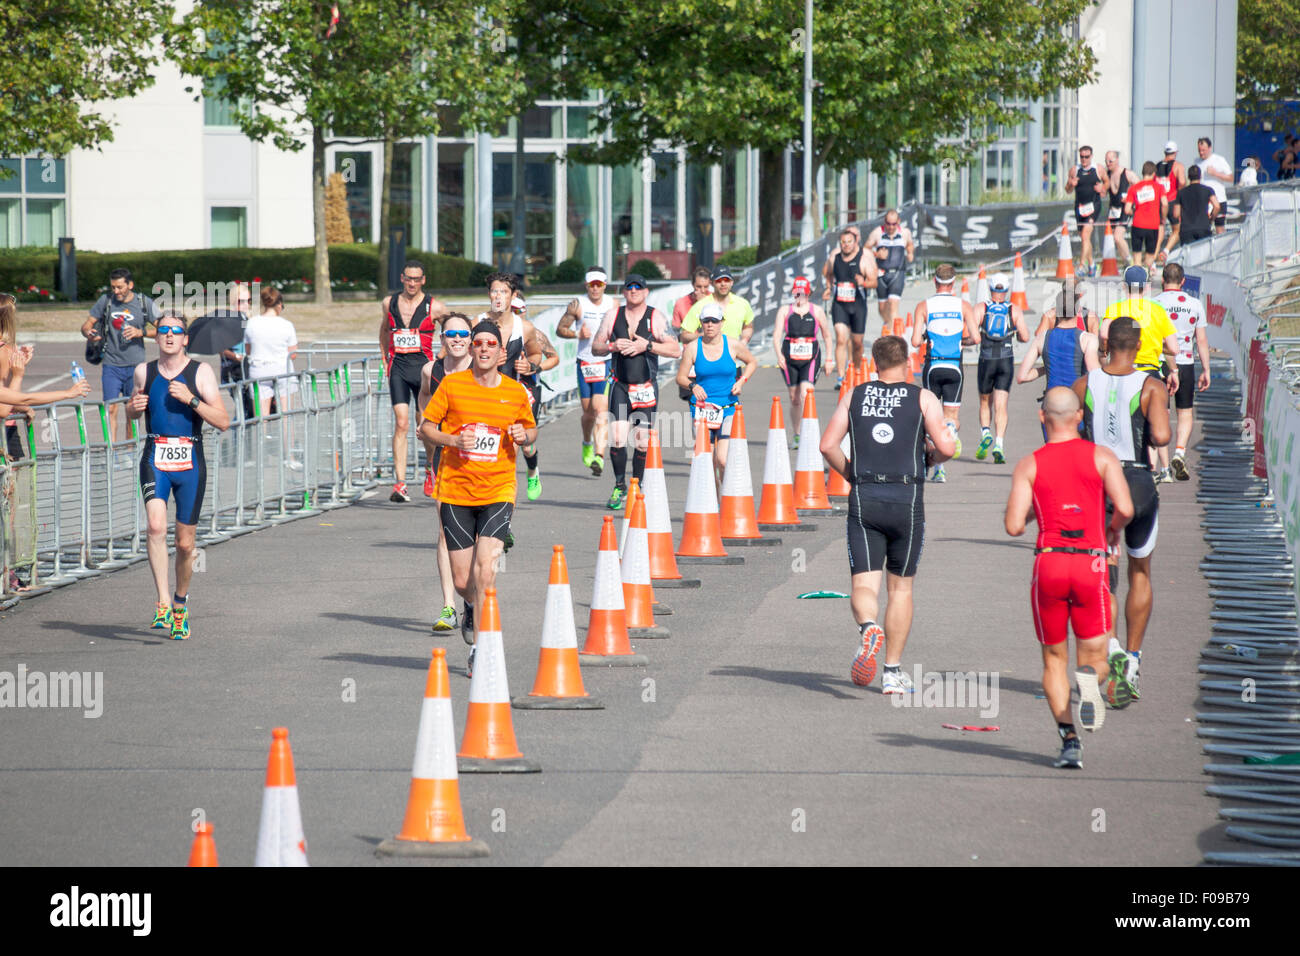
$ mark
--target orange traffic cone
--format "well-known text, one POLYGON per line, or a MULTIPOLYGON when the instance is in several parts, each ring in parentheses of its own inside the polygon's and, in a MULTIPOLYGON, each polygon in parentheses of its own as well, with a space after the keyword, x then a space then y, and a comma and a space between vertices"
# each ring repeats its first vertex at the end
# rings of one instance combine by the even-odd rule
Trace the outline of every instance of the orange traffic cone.
POLYGON ((971 305, 971 296, 969 280, 963 277, 960 298, 966 303, 971 305))
POLYGON ((622 522, 619 534, 619 550, 621 560, 625 549, 631 514, 636 495, 641 493, 640 481, 634 477, 629 482, 625 503, 622 522))
POLYGON ((976 288, 976 298, 979 303, 987 302, 991 299, 989 284, 986 275, 986 270, 985 265, 981 264, 978 272, 976 288))
POLYGON ((825 464, 820 449, 821 434, 814 393, 810 390, 805 393, 799 436, 800 441, 797 453, 794 480, 794 498, 797 514, 829 513, 833 509, 827 495, 824 470, 825 464))
POLYGON ((816 526, 800 521, 795 508, 793 483, 780 398, 773 396, 764 467, 764 475, 759 512, 757 517, 760 531, 805 530, 815 530, 816 526))
POLYGON ((1063 223, 1061 233, 1058 239, 1058 262, 1056 274, 1056 279, 1074 279, 1075 275, 1073 263, 1071 245, 1069 236, 1068 223, 1063 223))
POLYGON ((376 849, 377 856, 481 857, 489 855, 488 846, 467 834, 460 801, 449 678, 445 648, 435 648, 427 674, 406 809, 401 829, 395 837, 382 842, 376 849))
POLYGON ((613 666, 644 666, 649 662, 645 656, 633 653, 628 635, 620 565, 617 552, 612 515, 603 518, 596 565, 586 642, 579 656, 580 663, 585 665, 598 664, 613 666))
POLYGON ((720 520, 722 540, 725 546, 770 546, 781 544, 781 538, 764 537, 758 529, 756 517, 743 406, 738 403, 735 408, 724 475, 720 491, 720 520))
POLYGON ((1102 276, 1119 277, 1116 247, 1111 224, 1107 220, 1103 243, 1103 259, 1100 274, 1102 276))
MULTIPOLYGON (((847 498, 851 490, 851 486, 839 472, 831 470, 827 483, 827 492, 828 498, 847 498)), ((844 385, 841 394, 851 394, 858 383, 855 377, 847 377, 844 385)), ((848 436, 846 435, 840 446, 847 456, 848 452, 848 436)))
POLYGON ((603 703, 589 696, 584 687, 580 670, 571 590, 563 545, 554 545, 543 620, 540 655, 534 686, 528 696, 514 698, 511 705, 517 709, 604 709, 603 703))
POLYGON ((1030 310, 1026 288, 1025 275, 1021 253, 1015 253, 1010 301, 1020 309, 1022 313, 1028 314, 1030 310))
POLYGON ((896 316, 893 320, 891 330, 889 334, 896 336, 903 336, 904 322, 902 316, 896 316))
POLYGON ((659 433, 656 429, 650 429, 646 463, 644 468, 641 489, 646 498, 647 522, 647 534, 652 582, 659 588, 700 588, 700 578, 684 578, 678 569, 674 554, 674 542, 659 433))
POLYGON ((744 557, 728 555, 722 543, 718 500, 715 488, 712 446, 706 422, 701 418, 696 421, 694 455, 692 461, 680 543, 675 555, 680 562, 686 564, 744 564, 744 557))
POLYGON ((625 606, 625 619, 630 638, 669 638, 671 633, 665 628, 656 625, 654 618, 654 595, 650 576, 644 495, 637 493, 633 505, 632 520, 621 561, 621 575, 625 606))
POLYGON ((458 754, 458 769, 460 773, 540 772, 540 763, 523 757, 514 734, 496 588, 488 587, 476 609, 476 634, 474 663, 465 728, 458 754))
POLYGON ((273 729, 254 865, 258 867, 304 867, 308 865, 292 756, 288 740, 288 728, 279 727, 273 729))
POLYGON ((218 867, 217 851, 213 837, 213 827, 211 823, 204 822, 195 824, 194 829, 195 835, 187 865, 189 867, 218 867))

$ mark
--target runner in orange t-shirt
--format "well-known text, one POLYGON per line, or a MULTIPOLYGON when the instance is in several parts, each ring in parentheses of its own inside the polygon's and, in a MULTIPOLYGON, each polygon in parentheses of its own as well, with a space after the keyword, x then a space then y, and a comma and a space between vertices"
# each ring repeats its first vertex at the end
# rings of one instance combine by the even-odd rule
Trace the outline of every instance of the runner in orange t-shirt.
MULTIPOLYGON (((504 345, 498 325, 481 320, 471 332, 471 369, 447 375, 426 406, 419 436, 444 448, 436 481, 443 533, 446 539, 455 587, 466 603, 461 625, 463 639, 473 645, 475 634, 473 611, 476 594, 495 585, 496 564, 509 537, 516 489, 516 448, 535 442, 537 431, 530 394, 520 383, 499 374, 504 345)), ((468 671, 472 673, 474 653, 471 647, 468 671)))

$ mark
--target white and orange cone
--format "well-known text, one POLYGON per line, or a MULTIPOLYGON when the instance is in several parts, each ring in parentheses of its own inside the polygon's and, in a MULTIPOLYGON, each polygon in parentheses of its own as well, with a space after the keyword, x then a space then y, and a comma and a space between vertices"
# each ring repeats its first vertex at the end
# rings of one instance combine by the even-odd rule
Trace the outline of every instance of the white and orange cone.
POLYGON ((986 274, 986 267, 981 263, 978 274, 976 288, 976 296, 977 302, 983 303, 989 301, 991 297, 989 283, 986 274))
POLYGON ((720 493, 720 523, 722 539, 725 546, 772 546, 781 544, 781 538, 764 536, 758 531, 743 406, 738 402, 734 412, 726 462, 720 493))
POLYGON ((659 433, 656 429, 650 429, 646 463, 644 468, 641 489, 646 498, 647 524, 647 536, 650 560, 651 579, 659 588, 699 588, 702 582, 697 578, 686 578, 682 576, 675 560, 673 535, 659 433))
POLYGON ((971 293, 969 281, 967 278, 963 278, 962 281, 960 297, 966 304, 971 304, 971 293))
POLYGON ((444 648, 435 648, 427 675, 406 809, 401 830, 394 838, 383 841, 375 851, 380 856, 480 857, 490 855, 487 846, 467 834, 460 799, 449 676, 444 648))
POLYGON ((1029 314, 1030 308, 1027 296, 1027 290, 1024 270, 1021 253, 1016 252, 1014 262, 1010 301, 1020 309, 1023 314, 1029 314))
POLYGON ((707 425, 702 417, 696 421, 694 455, 691 466, 686 504, 684 509, 681 541, 676 556, 681 563, 732 564, 744 564, 744 557, 728 555, 721 541, 721 528, 718 501, 714 477, 713 454, 707 425))
POLYGON ((524 757, 518 746, 513 728, 497 592, 495 588, 488 587, 476 609, 476 627, 475 656, 465 728, 458 754, 458 770, 462 773, 540 772, 540 763, 524 757))
POLYGON ((794 498, 797 514, 812 513, 831 513, 833 509, 827 495, 824 469, 825 465, 820 449, 821 434, 814 393, 810 390, 805 393, 800 429, 800 442, 796 457, 796 466, 794 478, 794 498))
POLYGON ((800 520, 795 509, 793 483, 780 399, 774 395, 765 455, 763 483, 760 506, 757 518, 760 531, 813 529, 800 520))
POLYGON ((258 867, 308 867, 305 838, 301 818, 293 761, 286 728, 278 727, 273 729, 254 865, 258 867))
POLYGON ((1056 279, 1074 279, 1075 275, 1068 223, 1063 223, 1061 233, 1058 239, 1058 262, 1056 274, 1056 279))
POLYGON ((624 553, 633 505, 636 495, 641 492, 640 481, 634 477, 630 479, 624 505, 623 516, 619 536, 619 554, 621 560, 624 553))
POLYGON ((512 705, 517 709, 604 709, 603 703, 588 694, 581 677, 571 590, 563 545, 554 545, 543 620, 540 656, 534 684, 529 696, 513 698, 512 705))
POLYGON ((587 665, 628 666, 645 666, 648 662, 647 658, 632 651, 627 628, 621 571, 612 516, 607 515, 603 517, 586 641, 579 656, 580 664, 587 665))
POLYGON ((189 867, 219 867, 217 852, 213 835, 213 826, 208 821, 194 825, 194 831, 195 835, 187 865, 189 867))
POLYGON ((1107 220, 1103 243, 1103 258, 1101 267, 1100 276, 1107 277, 1118 277, 1119 275, 1116 246, 1111 223, 1107 220))
POLYGON ((644 495, 638 493, 634 500, 631 523, 621 561, 621 576, 625 606, 625 620, 630 638, 669 638, 671 633, 665 628, 657 625, 654 618, 654 597, 649 568, 649 558, 646 528, 644 495))

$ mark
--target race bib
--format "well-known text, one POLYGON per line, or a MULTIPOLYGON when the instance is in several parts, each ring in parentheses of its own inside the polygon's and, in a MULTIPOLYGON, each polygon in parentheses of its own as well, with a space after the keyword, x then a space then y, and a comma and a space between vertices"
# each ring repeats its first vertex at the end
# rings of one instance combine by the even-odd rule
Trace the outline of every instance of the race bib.
POLYGON ((392 336, 392 344, 396 353, 408 353, 421 351, 420 337, 417 330, 396 330, 392 336))
POLYGON ((1121 206, 1117 205, 1113 205, 1109 207, 1108 214, 1108 219, 1117 220, 1122 218, 1123 210, 1121 206))
POLYGON ((1094 211, 1094 204, 1091 202, 1087 202, 1079 205, 1077 208, 1077 215, 1081 217, 1087 217, 1093 215, 1094 211))
POLYGON ((857 296, 856 285, 851 282, 840 282, 836 284, 836 301, 843 303, 854 302, 857 296))
POLYGON ((193 468, 194 463, 192 439, 184 437, 159 437, 154 439, 154 466, 157 471, 174 472, 187 471, 193 468))
POLYGON ((720 406, 710 403, 706 403, 697 407, 701 413, 707 426, 711 430, 717 430, 721 428, 724 420, 724 409, 720 406))
POLYGON ((788 338, 790 358, 794 360, 810 360, 813 356, 815 344, 815 339, 811 338, 788 338))
POLYGON ((656 399, 653 382, 647 382, 640 384, 628 384, 627 389, 631 408, 647 408, 656 406, 656 399))
POLYGON ((581 362, 580 367, 583 381, 587 383, 597 383, 604 382, 607 377, 607 364, 604 362, 593 363, 581 362))
POLYGON ((471 423, 464 426, 461 430, 462 435, 467 432, 474 436, 474 443, 469 450, 460 449, 460 453, 465 460, 483 462, 494 462, 498 460, 501 443, 502 433, 500 428, 479 423, 471 423))
POLYGON ((1156 197, 1155 189, 1150 185, 1139 187, 1135 194, 1138 203, 1146 203, 1154 201, 1156 197))

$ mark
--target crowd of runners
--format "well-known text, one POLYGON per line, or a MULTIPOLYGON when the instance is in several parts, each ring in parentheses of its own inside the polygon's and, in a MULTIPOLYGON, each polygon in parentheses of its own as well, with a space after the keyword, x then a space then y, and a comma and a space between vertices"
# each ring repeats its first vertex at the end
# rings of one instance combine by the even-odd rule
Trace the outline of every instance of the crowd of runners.
MULTIPOLYGON (((975 347, 981 437, 973 457, 1006 464, 1010 389, 1042 378, 1042 448, 1021 450, 1011 478, 1004 525, 1011 536, 1038 524, 1030 602, 1043 660, 1043 687, 1061 739, 1057 767, 1081 767, 1079 730, 1100 728, 1106 711, 1139 699, 1141 654, 1152 611, 1151 563, 1158 535, 1158 483, 1187 479, 1195 393, 1210 387, 1204 312, 1176 263, 1165 266, 1154 295, 1145 266, 1135 265, 1124 274, 1125 295, 1098 315, 1084 307, 1079 290, 1066 283, 1033 334, 1004 274, 990 277, 988 299, 972 304, 955 293, 956 269, 946 263, 933 270, 933 292, 914 308, 909 334, 895 336, 913 239, 892 210, 862 246, 856 228, 845 229, 822 274, 824 311, 807 276, 796 277, 775 320, 773 349, 796 419, 821 373, 837 374, 838 402, 820 440, 825 464, 848 482, 847 537, 852 611, 861 639, 849 672, 856 683, 868 686, 882 663, 881 690, 888 696, 914 691, 902 664, 912 620, 913 590, 925 534, 924 485, 947 480, 944 462, 962 454, 960 413, 965 375, 962 350, 975 347), (1067 636, 1077 639, 1078 721, 1070 705, 1067 636), (884 333, 866 343, 867 295, 875 288, 884 333), (1119 550, 1127 555, 1123 642, 1118 635, 1119 550), (846 370, 870 367, 869 379, 842 389, 846 370), (1169 400, 1177 407, 1176 430, 1170 427, 1169 400), (1026 344, 1017 367, 1015 344, 1026 344)), ((500 556, 512 546, 518 455, 525 457, 527 499, 543 497, 538 429, 543 373, 561 361, 546 333, 531 322, 516 276, 497 272, 487 279, 488 309, 473 319, 425 293, 422 264, 406 262, 401 291, 383 299, 378 339, 394 412, 392 503, 410 502, 406 465, 412 428, 425 453, 424 496, 437 502, 436 534, 441 606, 431 629, 463 632, 473 670, 476 602, 495 583, 500 556)), ((643 478, 648 438, 660 407, 659 362, 676 360, 679 394, 712 436, 716 480, 721 484, 735 409, 759 365, 751 346, 753 307, 732 291, 733 275, 725 265, 701 273, 670 315, 648 304, 645 277, 630 273, 614 297, 604 268, 591 266, 582 293, 568 303, 554 334, 576 340, 581 463, 595 477, 613 481, 606 507, 623 508, 629 477, 643 478)), ((205 481, 202 426, 224 430, 231 423, 212 369, 186 355, 187 319, 172 311, 152 319, 123 308, 125 330, 113 330, 115 348, 142 352, 145 338, 156 339, 159 358, 133 366, 127 415, 145 420, 138 477, 147 515, 148 556, 158 595, 152 626, 183 640, 191 635, 187 601, 205 481), (167 501, 176 499, 175 584, 168 579, 167 501)), ((0 402, 25 405, 68 398, 71 393, 26 393, 0 381, 0 402)), ((1099 174, 1083 165, 1080 182, 1091 183, 1099 174)))

